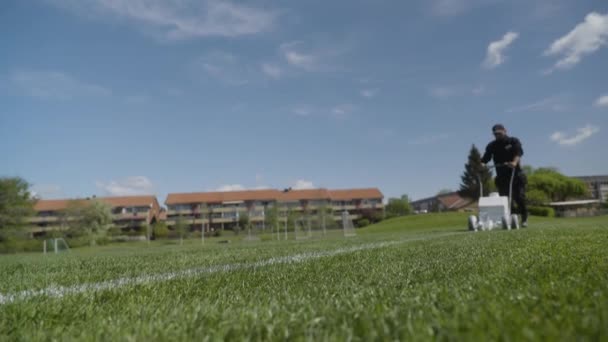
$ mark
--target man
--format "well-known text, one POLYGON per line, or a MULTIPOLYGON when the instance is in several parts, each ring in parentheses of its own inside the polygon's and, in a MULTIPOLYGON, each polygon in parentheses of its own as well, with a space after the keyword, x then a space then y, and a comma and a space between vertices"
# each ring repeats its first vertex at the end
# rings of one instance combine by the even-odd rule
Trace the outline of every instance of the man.
POLYGON ((520 162, 524 152, 521 143, 517 138, 508 136, 505 127, 501 124, 495 124, 492 129, 495 140, 489 143, 481 160, 484 167, 492 158, 496 167, 496 174, 495 183, 501 196, 509 196, 509 189, 512 172, 515 169, 512 192, 512 199, 516 203, 522 218, 522 227, 527 227, 528 213, 525 194, 527 179, 521 167, 520 162))

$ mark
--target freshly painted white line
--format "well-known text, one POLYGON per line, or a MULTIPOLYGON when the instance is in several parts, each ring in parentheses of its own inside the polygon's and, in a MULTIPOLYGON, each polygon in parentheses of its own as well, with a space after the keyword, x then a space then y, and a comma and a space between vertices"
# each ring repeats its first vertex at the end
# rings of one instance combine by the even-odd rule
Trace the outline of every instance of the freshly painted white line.
POLYGON ((54 298, 61 298, 65 296, 90 292, 96 292, 115 289, 130 286, 168 281, 176 279, 188 278, 217 273, 254 268, 259 268, 279 264, 286 264, 301 263, 310 260, 367 250, 376 249, 409 242, 425 240, 457 234, 459 233, 450 233, 446 234, 435 234, 431 236, 401 240, 372 243, 326 251, 311 252, 272 258, 250 263, 240 263, 210 266, 209 267, 188 269, 180 271, 158 274, 140 276, 128 278, 120 278, 112 280, 94 283, 87 283, 69 286, 53 286, 42 289, 38 289, 26 290, 11 294, 0 294, 0 305, 7 304, 40 296, 54 298))

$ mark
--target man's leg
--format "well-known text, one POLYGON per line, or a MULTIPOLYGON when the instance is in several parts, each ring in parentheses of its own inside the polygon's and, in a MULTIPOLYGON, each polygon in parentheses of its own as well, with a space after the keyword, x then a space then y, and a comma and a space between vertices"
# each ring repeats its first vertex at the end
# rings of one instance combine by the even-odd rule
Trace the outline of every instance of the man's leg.
POLYGON ((528 210, 527 208, 525 190, 526 192, 526 184, 519 180, 515 180, 513 186, 513 200, 517 205, 518 211, 521 216, 522 222, 522 227, 527 227, 528 214, 528 210))
POLYGON ((509 196, 509 179, 502 178, 496 177, 495 180, 495 184, 498 190, 500 196, 509 196))
POLYGON ((522 226, 527 227, 528 216, 527 201, 525 191, 526 193, 526 186, 525 184, 518 186, 518 191, 519 193, 517 199, 517 203, 520 210, 521 215, 522 219, 522 226))

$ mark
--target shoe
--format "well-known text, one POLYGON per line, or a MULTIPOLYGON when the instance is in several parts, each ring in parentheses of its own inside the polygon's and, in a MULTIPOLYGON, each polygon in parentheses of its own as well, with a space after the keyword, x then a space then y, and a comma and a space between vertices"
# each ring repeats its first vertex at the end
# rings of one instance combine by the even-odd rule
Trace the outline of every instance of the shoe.
POLYGON ((528 223, 529 222, 526 221, 522 222, 522 226, 523 228, 527 228, 528 227, 528 223))

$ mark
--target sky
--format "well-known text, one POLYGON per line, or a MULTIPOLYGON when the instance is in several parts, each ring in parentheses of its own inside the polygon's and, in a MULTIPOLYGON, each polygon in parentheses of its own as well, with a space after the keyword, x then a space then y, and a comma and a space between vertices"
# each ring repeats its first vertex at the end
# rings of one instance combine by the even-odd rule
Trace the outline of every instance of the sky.
POLYGON ((128 0, 3 0, 0 4, 0 176, 22 176, 41 199, 152 193, 163 203, 167 193, 268 188, 333 188, 378 187, 387 198, 407 194, 414 199, 431 196, 443 189, 457 189, 471 145, 484 149, 491 138, 491 125, 501 123, 523 143, 525 165, 556 167, 567 175, 608 174, 608 2, 604 0, 388 0, 308 1, 128 0))

